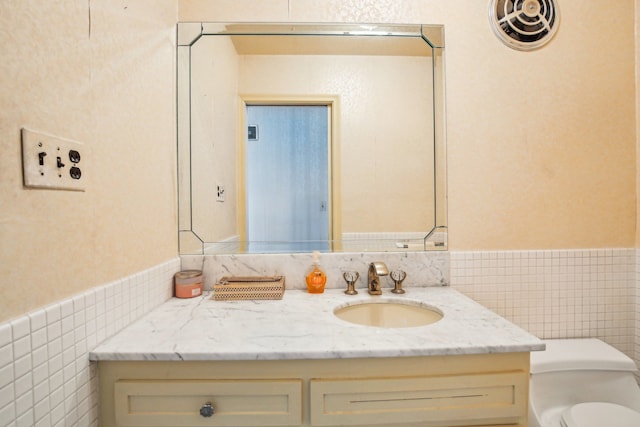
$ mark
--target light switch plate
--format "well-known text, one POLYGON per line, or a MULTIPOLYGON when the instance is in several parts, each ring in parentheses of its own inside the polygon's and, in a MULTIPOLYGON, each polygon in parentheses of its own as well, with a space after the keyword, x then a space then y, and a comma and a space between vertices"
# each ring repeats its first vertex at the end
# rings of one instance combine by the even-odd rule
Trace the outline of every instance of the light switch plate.
POLYGON ((225 200, 225 189, 223 184, 217 183, 216 186, 216 201, 219 202, 224 202, 225 200))
POLYGON ((28 187, 50 189, 81 191, 86 191, 88 166, 90 162, 90 152, 87 146, 78 142, 47 134, 22 128, 22 148, 24 185, 28 187))

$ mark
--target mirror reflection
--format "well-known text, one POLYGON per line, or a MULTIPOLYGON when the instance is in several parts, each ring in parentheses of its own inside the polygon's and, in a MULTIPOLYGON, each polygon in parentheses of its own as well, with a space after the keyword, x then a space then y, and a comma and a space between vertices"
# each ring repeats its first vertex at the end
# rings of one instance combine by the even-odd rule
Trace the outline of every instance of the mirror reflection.
POLYGON ((208 253, 251 253, 329 251, 402 251, 446 248, 446 214, 444 156, 443 48, 440 27, 421 26, 299 25, 206 24, 179 24, 178 76, 179 220, 181 254, 208 253))

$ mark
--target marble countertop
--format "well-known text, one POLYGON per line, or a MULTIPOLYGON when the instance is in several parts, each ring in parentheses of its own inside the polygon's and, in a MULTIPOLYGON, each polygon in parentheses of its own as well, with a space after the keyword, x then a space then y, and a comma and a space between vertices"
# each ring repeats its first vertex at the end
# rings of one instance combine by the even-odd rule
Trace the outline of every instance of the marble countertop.
POLYGON ((287 290, 282 300, 250 301, 213 301, 211 292, 205 292, 203 296, 190 299, 173 298, 101 344, 90 353, 90 359, 96 361, 138 361, 149 360, 182 361, 315 359, 452 355, 533 351, 544 349, 544 342, 450 287, 409 287, 405 295, 395 295, 385 288, 383 296, 371 296, 361 288, 358 295, 348 297, 342 290, 330 289, 321 294, 311 294, 301 290, 287 290), (443 319, 431 325, 407 328, 383 328, 363 326, 349 323, 335 317, 332 310, 347 303, 367 302, 371 300, 407 300, 418 301, 437 308, 444 314, 443 319))

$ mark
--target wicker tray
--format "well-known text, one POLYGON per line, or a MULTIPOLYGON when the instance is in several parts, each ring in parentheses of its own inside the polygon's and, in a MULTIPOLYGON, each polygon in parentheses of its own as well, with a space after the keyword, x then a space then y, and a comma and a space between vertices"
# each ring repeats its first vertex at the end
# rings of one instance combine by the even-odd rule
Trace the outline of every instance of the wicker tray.
POLYGON ((213 299, 221 301, 240 300, 261 300, 282 299, 285 288, 285 276, 256 276, 252 277, 222 277, 214 286, 214 290, 213 299))

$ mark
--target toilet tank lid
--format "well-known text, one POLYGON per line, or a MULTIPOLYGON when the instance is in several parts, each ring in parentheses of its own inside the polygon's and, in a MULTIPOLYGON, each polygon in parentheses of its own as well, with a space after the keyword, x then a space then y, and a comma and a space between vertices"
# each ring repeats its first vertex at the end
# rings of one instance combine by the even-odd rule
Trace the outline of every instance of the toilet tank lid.
POLYGON ((634 361, 618 350, 598 339, 555 339, 553 340, 543 340, 546 345, 546 351, 536 351, 531 353, 531 374, 559 371, 590 370, 637 371, 634 361))

